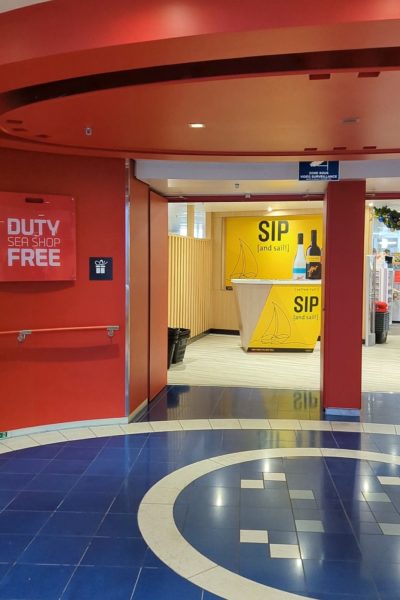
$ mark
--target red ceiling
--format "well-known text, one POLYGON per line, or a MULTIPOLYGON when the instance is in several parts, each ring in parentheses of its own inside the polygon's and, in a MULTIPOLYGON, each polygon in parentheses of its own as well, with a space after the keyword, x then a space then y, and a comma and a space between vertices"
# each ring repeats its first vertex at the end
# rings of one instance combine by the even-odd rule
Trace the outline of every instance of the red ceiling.
MULTIPOLYGON (((142 0, 134 2, 127 0, 55 0, 48 3, 0 15, 0 91, 13 93, 0 96, 0 126, 3 130, 0 145, 50 151, 137 156, 260 157, 300 156, 306 148, 318 148, 307 155, 353 157, 380 153, 391 157, 399 152, 400 124, 397 98, 400 92, 400 3, 387 0, 344 0, 333 2, 286 0, 251 0, 245 3, 234 0, 142 0), (85 93, 72 93, 68 82, 61 98, 52 81, 118 71, 131 69, 132 84, 96 92, 96 84, 84 80, 85 93), (259 56, 272 57, 277 65, 284 54, 282 73, 265 70, 242 76, 240 62, 234 63, 229 76, 221 77, 220 65, 209 61, 259 56), (163 83, 151 83, 152 70, 147 85, 135 85, 136 68, 175 64, 163 83), (50 99, 44 101, 13 90, 50 81, 46 92, 50 99), (179 64, 194 63, 204 77, 193 81, 191 72, 182 80, 179 64), (330 71, 330 79, 310 80, 308 74, 330 71), (194 121, 206 122, 205 130, 190 130, 187 124, 194 121), (376 48, 363 64, 358 49, 376 48), (358 71, 379 72, 379 77, 358 78, 358 71), (347 125, 341 124, 346 117, 357 117, 360 121, 347 125), (84 130, 89 125, 94 135, 85 136, 84 130), (348 51, 345 62, 337 51, 348 51)), ((41 99, 44 88, 36 88, 34 95, 41 99)))

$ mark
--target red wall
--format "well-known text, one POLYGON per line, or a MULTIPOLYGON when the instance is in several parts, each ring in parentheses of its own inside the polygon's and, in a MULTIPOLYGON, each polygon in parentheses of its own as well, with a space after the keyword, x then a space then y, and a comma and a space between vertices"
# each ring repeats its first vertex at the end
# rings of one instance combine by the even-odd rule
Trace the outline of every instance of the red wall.
POLYGON ((112 324, 122 327, 111 341, 104 332, 54 333, 32 335, 22 344, 18 343, 15 336, 0 336, 0 431, 24 427, 69 421, 117 417, 125 416, 125 338, 124 333, 125 311, 125 200, 124 196, 125 178, 123 160, 60 156, 1 150, 0 155, 0 190, 36 193, 63 194, 73 196, 76 201, 77 241, 77 280, 73 282, 0 283, 0 331, 25 329, 112 324), (109 256, 114 258, 114 281, 88 281, 88 260, 89 256, 109 256))
POLYGON ((321 386, 324 409, 361 409, 362 347, 362 309, 364 258, 365 190, 365 181, 328 182, 327 192, 324 205, 324 254, 322 295, 323 303, 321 335, 321 386))
POLYGON ((151 191, 150 196, 150 311, 149 344, 149 400, 153 399, 167 383, 167 362, 168 344, 167 340, 168 322, 168 201, 164 198, 151 191))
POLYGON ((130 413, 136 410, 141 404, 149 399, 148 389, 149 385, 149 190, 147 185, 131 177, 130 193, 131 197, 130 218, 131 227, 130 246, 131 297, 130 316, 130 413))

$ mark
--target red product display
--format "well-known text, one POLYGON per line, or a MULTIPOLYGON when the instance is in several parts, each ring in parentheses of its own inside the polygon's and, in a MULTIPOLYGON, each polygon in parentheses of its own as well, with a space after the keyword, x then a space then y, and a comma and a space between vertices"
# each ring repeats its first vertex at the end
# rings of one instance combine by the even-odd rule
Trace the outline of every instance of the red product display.
POLYGON ((382 301, 375 301, 375 312, 384 313, 388 312, 388 305, 386 302, 382 301))
POLYGON ((0 192, 0 281, 63 281, 76 279, 75 207, 73 198, 65 196, 0 192))

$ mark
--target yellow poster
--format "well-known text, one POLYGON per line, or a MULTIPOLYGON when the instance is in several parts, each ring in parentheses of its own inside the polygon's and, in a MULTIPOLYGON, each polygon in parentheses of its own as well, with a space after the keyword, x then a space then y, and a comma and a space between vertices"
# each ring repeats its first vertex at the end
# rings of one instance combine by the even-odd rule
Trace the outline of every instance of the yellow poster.
POLYGON ((249 343, 248 350, 272 351, 276 350, 297 351, 313 351, 320 332, 321 294, 320 285, 309 284, 298 285, 273 285, 249 343))
POLYGON ((303 215, 299 216, 228 217, 225 221, 225 286, 231 288, 231 279, 294 279, 294 263, 299 254, 299 240, 303 241, 300 253, 304 253, 304 260, 312 259, 318 270, 318 278, 320 278, 320 266, 322 243, 322 215, 303 215), (318 248, 312 252, 318 256, 308 256, 312 248, 318 248), (314 242, 312 246, 312 236, 314 236, 314 242))

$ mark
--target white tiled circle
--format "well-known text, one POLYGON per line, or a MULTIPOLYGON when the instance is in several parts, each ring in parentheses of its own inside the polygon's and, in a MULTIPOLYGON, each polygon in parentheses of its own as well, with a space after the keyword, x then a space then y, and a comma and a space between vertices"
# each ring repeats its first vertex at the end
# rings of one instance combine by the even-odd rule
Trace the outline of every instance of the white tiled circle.
MULTIPOLYGON (((245 596, 257 600, 290 600, 304 600, 304 596, 291 593, 258 583, 225 569, 198 552, 181 534, 176 526, 173 515, 174 502, 185 487, 203 475, 210 473, 228 465, 233 465, 256 460, 293 457, 326 457, 349 458, 400 465, 400 457, 389 454, 382 454, 378 452, 332 448, 275 448, 240 452, 218 456, 186 466, 168 475, 157 483, 146 493, 139 507, 138 516, 139 527, 144 539, 153 552, 168 566, 176 572, 193 583, 214 594, 233 600, 242 600, 245 596), (165 489, 170 489, 169 503, 166 503, 165 489)), ((296 553, 296 546, 292 548, 277 547, 273 550, 277 557, 296 553)), ((321 523, 315 523, 316 529, 321 531, 321 523)), ((386 524, 382 523, 380 528, 385 529, 386 524)))

